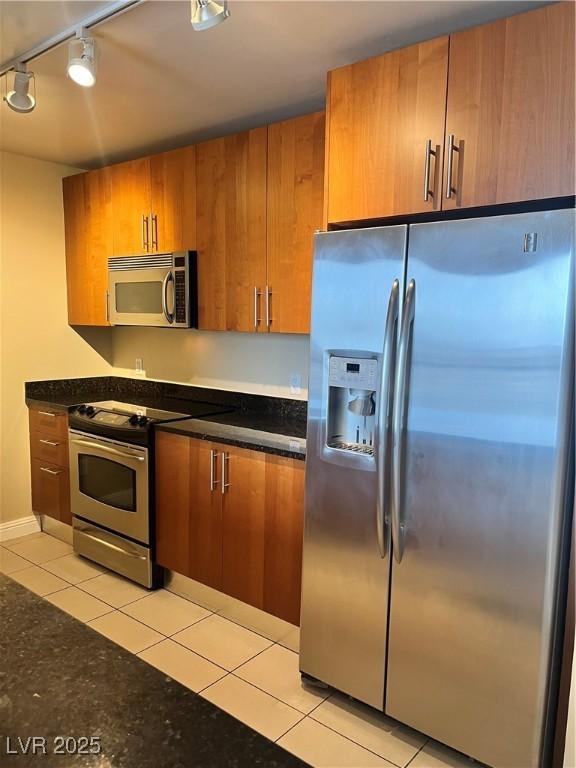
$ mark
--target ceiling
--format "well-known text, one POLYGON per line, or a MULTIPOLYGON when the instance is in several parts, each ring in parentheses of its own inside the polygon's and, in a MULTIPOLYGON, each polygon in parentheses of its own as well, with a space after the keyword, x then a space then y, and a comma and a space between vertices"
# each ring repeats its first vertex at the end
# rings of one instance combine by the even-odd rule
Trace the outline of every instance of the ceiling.
MULTIPOLYGON (((543 2, 468 0, 409 2, 366 1, 231 0, 231 18, 221 25, 205 32, 192 31, 189 1, 149 0, 94 29, 98 47, 98 79, 94 89, 82 89, 64 76, 68 52, 66 43, 30 63, 36 77, 37 108, 30 114, 16 114, 0 103, 0 148, 85 169, 181 145, 321 108, 324 104, 326 71, 394 48, 535 7, 543 2)), ((5 61, 109 3, 95 2, 19 2, 0 2, 0 59, 5 61)), ((3 77, 2 94, 7 90, 3 77)))

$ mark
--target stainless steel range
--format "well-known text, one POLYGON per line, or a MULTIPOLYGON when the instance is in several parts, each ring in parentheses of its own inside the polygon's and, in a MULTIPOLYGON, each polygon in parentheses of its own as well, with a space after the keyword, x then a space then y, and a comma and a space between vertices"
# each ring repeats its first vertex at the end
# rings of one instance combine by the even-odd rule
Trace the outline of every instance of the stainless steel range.
POLYGON ((70 482, 74 551, 151 589, 161 585, 162 569, 154 563, 154 425, 226 412, 226 407, 202 402, 186 402, 186 413, 154 409, 142 405, 104 401, 79 405, 69 416, 70 482))

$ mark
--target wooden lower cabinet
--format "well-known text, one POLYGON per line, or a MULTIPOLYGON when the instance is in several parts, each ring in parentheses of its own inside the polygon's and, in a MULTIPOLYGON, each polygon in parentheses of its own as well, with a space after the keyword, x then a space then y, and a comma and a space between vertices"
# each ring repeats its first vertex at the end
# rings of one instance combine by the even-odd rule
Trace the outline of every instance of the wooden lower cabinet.
POLYGON ((159 431, 156 442, 156 546, 158 563, 292 623, 299 624, 304 490, 304 462, 159 431))
POLYGON ((31 470, 32 508, 36 514, 47 515, 64 523, 71 524, 71 517, 69 483, 68 432, 68 421, 67 414, 52 411, 48 409, 29 409, 31 470))

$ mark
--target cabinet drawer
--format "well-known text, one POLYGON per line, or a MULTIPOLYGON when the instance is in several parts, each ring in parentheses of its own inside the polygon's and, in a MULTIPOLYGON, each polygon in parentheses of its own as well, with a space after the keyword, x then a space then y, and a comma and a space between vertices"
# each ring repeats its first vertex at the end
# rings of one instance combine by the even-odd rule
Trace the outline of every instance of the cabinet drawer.
POLYGON ((69 466, 67 439, 55 436, 47 433, 37 432, 33 431, 30 435, 30 442, 31 458, 40 460, 64 467, 69 466))
POLYGON ((55 436, 63 439, 67 438, 68 424, 68 417, 67 413, 57 412, 49 408, 43 409, 29 409, 30 431, 33 432, 38 431, 50 436, 55 436))
POLYGON ((31 465, 32 481, 32 510, 38 514, 44 514, 69 524, 71 523, 69 488, 69 473, 67 468, 38 459, 32 459, 31 465))

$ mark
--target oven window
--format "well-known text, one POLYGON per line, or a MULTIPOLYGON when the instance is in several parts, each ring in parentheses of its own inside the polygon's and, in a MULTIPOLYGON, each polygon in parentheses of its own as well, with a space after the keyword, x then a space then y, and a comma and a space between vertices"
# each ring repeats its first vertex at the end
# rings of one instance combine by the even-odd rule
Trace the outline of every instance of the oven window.
POLYGON ((136 512, 136 471, 112 460, 85 454, 80 454, 78 458, 79 476, 79 488, 82 493, 102 503, 124 511, 136 512))
POLYGON ((162 282, 158 281, 130 282, 123 282, 115 284, 115 304, 117 313, 144 314, 162 314, 162 282))

